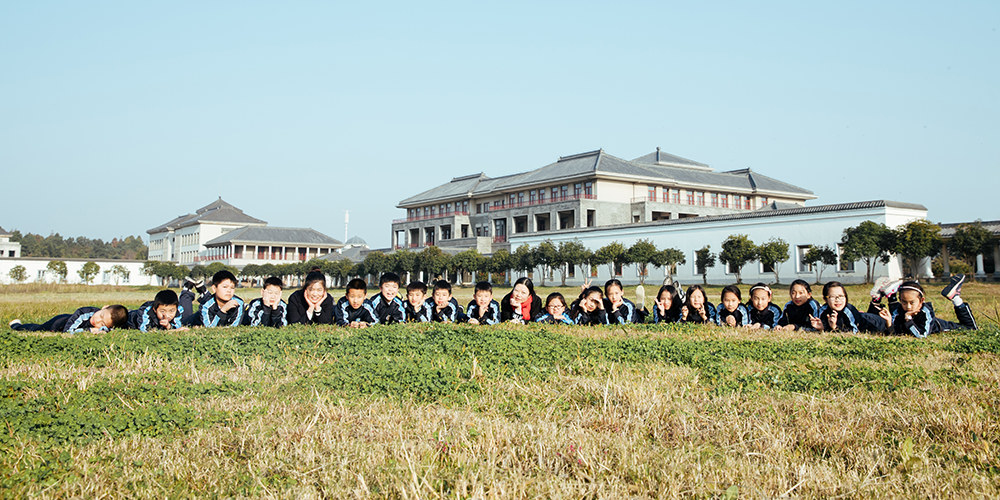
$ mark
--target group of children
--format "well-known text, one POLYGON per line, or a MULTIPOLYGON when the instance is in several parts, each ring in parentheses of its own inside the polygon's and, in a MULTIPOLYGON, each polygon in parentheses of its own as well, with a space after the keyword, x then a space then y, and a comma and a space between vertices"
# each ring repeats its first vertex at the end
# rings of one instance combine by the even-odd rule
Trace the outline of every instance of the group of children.
MULTIPOLYGON (((496 302, 490 282, 477 282, 472 300, 464 310, 452 296, 452 285, 444 279, 434 282, 427 297, 428 285, 416 280, 406 286, 405 301, 400 297, 401 279, 394 273, 386 273, 379 279, 379 293, 368 299, 366 281, 354 278, 347 284, 345 296, 336 301, 327 291, 325 275, 317 270, 306 275, 302 288, 292 293, 286 303, 282 298, 283 282, 274 276, 263 281, 260 297, 246 303, 236 295, 237 277, 223 270, 213 276, 211 293, 204 282, 187 279, 180 295, 170 290, 159 291, 153 300, 130 312, 122 305, 80 308, 74 313, 57 316, 42 324, 24 324, 15 319, 9 326, 16 331, 106 332, 113 328, 182 330, 192 327, 264 326, 277 328, 291 324, 332 324, 359 329, 382 323, 443 322, 488 325, 504 322, 594 325, 646 323, 650 315, 644 304, 643 287, 637 288, 638 306, 624 297, 624 287, 618 279, 609 280, 602 289, 587 282, 571 305, 560 292, 549 294, 543 303, 529 278, 518 278, 512 291, 496 302), (195 291, 200 308, 194 312, 195 291)), ((941 331, 978 328, 968 305, 961 300, 960 292, 965 275, 955 276, 941 294, 953 302, 960 324, 937 319, 918 282, 880 279, 872 290, 872 301, 864 314, 850 304, 843 284, 832 280, 823 287, 824 306, 813 299, 809 283, 796 279, 789 288, 790 299, 782 309, 772 303, 772 290, 761 282, 749 288, 750 299, 744 305, 739 287, 733 285, 723 288, 718 306, 712 305, 701 285, 693 285, 685 292, 671 285, 662 286, 654 299, 652 323, 702 323, 753 329, 768 329, 865 332, 887 332, 922 337, 941 331), (888 298, 888 306, 881 306, 882 298, 888 298)))

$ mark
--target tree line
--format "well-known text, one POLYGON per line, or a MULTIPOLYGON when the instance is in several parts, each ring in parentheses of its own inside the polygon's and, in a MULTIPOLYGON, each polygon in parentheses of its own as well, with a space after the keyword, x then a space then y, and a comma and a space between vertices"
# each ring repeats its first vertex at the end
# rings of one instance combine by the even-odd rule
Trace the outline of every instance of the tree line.
POLYGON ((115 238, 108 242, 98 239, 91 239, 84 237, 75 237, 64 238, 58 233, 51 234, 47 237, 31 233, 23 234, 18 230, 14 230, 9 241, 21 243, 21 256, 28 257, 71 258, 92 259, 110 259, 145 260, 148 255, 148 248, 140 236, 129 236, 123 239, 115 238))

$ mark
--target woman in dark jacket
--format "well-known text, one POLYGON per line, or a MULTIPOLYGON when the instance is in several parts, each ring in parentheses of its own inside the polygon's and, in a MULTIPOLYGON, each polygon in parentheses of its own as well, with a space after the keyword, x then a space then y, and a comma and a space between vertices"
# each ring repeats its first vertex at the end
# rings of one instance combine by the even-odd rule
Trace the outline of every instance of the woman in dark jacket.
POLYGON ((306 277, 303 287, 290 295, 287 304, 287 319, 289 324, 333 324, 334 301, 332 296, 327 292, 325 279, 325 275, 321 272, 310 272, 306 277))
POLYGON ((532 281, 526 277, 522 277, 515 282, 513 290, 502 298, 500 303, 501 309, 501 322, 512 321, 522 323, 527 323, 533 321, 541 314, 542 306, 542 300, 539 296, 535 294, 532 281))

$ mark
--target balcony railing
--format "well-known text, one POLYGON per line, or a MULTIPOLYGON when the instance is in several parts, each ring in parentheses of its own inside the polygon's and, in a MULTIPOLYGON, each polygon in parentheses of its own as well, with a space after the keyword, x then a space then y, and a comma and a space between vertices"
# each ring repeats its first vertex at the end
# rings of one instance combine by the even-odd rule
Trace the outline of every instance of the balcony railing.
POLYGON ((402 219, 394 219, 393 224, 424 220, 449 217, 462 215, 467 217, 470 213, 467 211, 450 211, 452 212, 439 213, 417 216, 413 216, 402 219))
POLYGON ((494 236, 493 239, 493 243, 506 243, 507 241, 507 236, 503 235, 501 236, 494 236))

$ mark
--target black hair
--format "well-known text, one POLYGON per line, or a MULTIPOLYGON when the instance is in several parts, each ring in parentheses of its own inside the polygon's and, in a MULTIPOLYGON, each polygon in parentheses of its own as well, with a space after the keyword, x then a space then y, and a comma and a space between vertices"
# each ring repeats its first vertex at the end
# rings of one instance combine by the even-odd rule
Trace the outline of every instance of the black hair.
POLYGON ((742 302, 741 292, 739 288, 735 285, 729 285, 724 287, 722 291, 720 297, 721 301, 727 293, 733 293, 737 298, 739 302, 742 302))
POLYGON ((492 293, 492 286, 490 282, 486 281, 479 281, 475 287, 474 294, 479 292, 484 291, 492 293))
POLYGON ((408 284, 406 288, 407 292, 420 291, 421 293, 426 295, 427 288, 426 284, 421 281, 413 281, 408 284))
POLYGON ((769 296, 773 296, 773 292, 770 289, 766 284, 762 282, 758 282, 751 287, 749 291, 750 299, 752 299, 754 290, 760 289, 764 290, 768 292, 769 296))
POLYGON ((703 287, 697 284, 694 284, 689 287, 686 293, 685 305, 690 306, 690 302, 693 292, 698 291, 702 294, 703 299, 707 304, 708 298, 703 287))
POLYGON ((179 301, 176 292, 166 289, 167 290, 162 290, 155 295, 151 308, 155 311, 159 307, 165 305, 178 305, 179 301))
POLYGON ((924 288, 916 281, 911 280, 909 281, 904 281, 899 287, 897 291, 897 297, 904 291, 908 290, 917 291, 920 295, 921 299, 925 297, 924 288))
POLYGON ((113 328, 122 328, 126 326, 128 321, 128 309, 121 305, 109 305, 108 307, 110 314, 112 324, 109 330, 113 328))
POLYGON ((674 304, 678 304, 678 291, 674 286, 670 285, 663 285, 659 290, 656 295, 656 300, 660 300, 661 296, 665 291, 669 293, 671 300, 672 308, 674 304))
POLYGON ((283 283, 281 279, 277 277, 273 276, 266 279, 263 283, 262 288, 266 288, 269 286, 275 286, 279 288, 279 289, 283 289, 283 283))
POLYGON ((555 292, 548 295, 545 302, 545 308, 547 309, 552 300, 559 299, 562 303, 564 308, 569 308, 564 297, 561 293, 555 292))
POLYGON ((398 287, 400 283, 400 277, 396 273, 388 272, 381 275, 379 282, 379 287, 387 283, 396 283, 398 287))
POLYGON ((320 282, 323 286, 325 290, 326 286, 326 276, 321 272, 309 272, 306 276, 303 282, 302 290, 307 289, 315 283, 320 282))
POLYGON ((600 287, 596 286, 590 286, 582 291, 577 301, 581 301, 593 293, 596 292, 601 295, 603 300, 604 292, 600 287))
POLYGON ((797 279, 790 283, 789 290, 790 293, 794 287, 794 286, 799 285, 803 287, 808 293, 812 293, 810 285, 808 282, 802 279, 797 279))
POLYGON ((451 295, 452 291, 452 287, 451 283, 446 280, 442 279, 443 280, 438 280, 434 282, 433 291, 435 292, 438 290, 447 290, 451 295))
POLYGON ((356 278, 349 281, 346 287, 346 291, 348 292, 351 290, 361 290, 367 293, 367 285, 365 281, 359 278, 356 278))
POLYGON ((605 284, 604 291, 606 297, 608 294, 608 290, 610 286, 617 286, 620 290, 624 291, 624 288, 620 280, 613 278, 608 280, 605 284))
POLYGON ((231 280, 235 286, 237 281, 233 273, 227 270, 221 270, 214 274, 212 281, 213 286, 216 286, 226 280, 231 280))
POLYGON ((845 302, 849 303, 850 301, 847 290, 840 281, 830 281, 824 285, 823 290, 823 294, 824 300, 829 294, 829 290, 836 287, 840 287, 844 292, 845 302))
POLYGON ((521 277, 515 281, 514 286, 519 284, 523 284, 527 288, 529 292, 529 296, 534 297, 535 293, 532 280, 527 277, 521 277))

